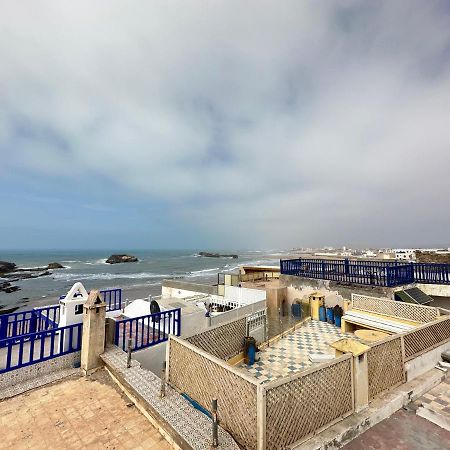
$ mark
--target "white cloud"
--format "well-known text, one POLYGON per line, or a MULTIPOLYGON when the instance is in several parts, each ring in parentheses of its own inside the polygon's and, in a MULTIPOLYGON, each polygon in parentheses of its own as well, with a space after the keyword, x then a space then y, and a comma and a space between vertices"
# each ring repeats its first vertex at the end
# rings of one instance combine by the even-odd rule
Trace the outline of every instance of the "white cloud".
POLYGON ((450 134, 449 120, 450 88, 450 39, 449 14, 440 2, 251 2, 81 1, 71 5, 52 1, 25 3, 2 1, 0 56, 0 151, 5 155, 13 145, 6 166, 55 176, 76 166, 115 180, 120 188, 173 205, 173 216, 190 224, 217 230, 217 244, 284 246, 330 242, 371 244, 448 242, 450 186, 448 178, 450 134))

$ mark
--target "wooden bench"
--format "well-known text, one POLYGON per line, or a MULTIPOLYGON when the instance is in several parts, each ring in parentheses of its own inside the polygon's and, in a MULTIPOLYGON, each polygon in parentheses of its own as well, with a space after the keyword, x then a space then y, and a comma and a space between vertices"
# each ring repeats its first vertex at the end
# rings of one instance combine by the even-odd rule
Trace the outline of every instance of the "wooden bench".
POLYGON ((386 332, 392 334, 400 333, 414 329, 419 323, 415 324, 406 320, 391 318, 384 316, 354 309, 350 309, 342 317, 341 328, 343 332, 353 332, 357 328, 366 328, 386 332))

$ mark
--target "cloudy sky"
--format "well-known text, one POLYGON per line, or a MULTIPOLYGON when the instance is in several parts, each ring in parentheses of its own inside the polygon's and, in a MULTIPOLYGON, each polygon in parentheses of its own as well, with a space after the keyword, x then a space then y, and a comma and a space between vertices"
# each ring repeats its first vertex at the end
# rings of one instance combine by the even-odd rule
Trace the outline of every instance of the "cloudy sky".
POLYGON ((0 248, 285 248, 314 245, 383 246, 450 246, 450 7, 448 1, 211 1, 138 1, 96 0, 69 2, 49 0, 15 1, 0 0, 0 248))

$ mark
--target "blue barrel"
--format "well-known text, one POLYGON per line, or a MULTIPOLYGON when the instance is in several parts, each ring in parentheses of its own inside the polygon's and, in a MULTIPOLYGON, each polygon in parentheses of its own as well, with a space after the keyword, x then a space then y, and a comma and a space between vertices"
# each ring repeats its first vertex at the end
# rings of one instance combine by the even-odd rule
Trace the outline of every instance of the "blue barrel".
POLYGON ((319 320, 325 322, 326 322, 326 310, 324 306, 320 306, 319 309, 319 320))
POLYGON ((334 324, 335 319, 334 316, 334 311, 332 307, 326 309, 327 321, 330 324, 334 324))
POLYGON ((341 326, 341 316, 335 316, 335 325, 340 328, 341 326))
POLYGON ((248 365, 251 366, 254 364, 255 360, 256 353, 256 349, 254 345, 252 344, 250 344, 248 350, 248 365))

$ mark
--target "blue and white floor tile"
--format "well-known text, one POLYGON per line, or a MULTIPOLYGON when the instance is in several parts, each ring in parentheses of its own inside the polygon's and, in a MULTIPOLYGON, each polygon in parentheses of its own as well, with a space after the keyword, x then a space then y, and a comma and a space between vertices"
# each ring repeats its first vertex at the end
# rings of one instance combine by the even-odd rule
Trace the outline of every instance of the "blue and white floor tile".
POLYGON ((245 369, 261 381, 266 382, 304 370, 314 364, 309 359, 310 353, 319 354, 329 354, 334 355, 335 351, 328 345, 344 337, 349 337, 356 338, 353 334, 347 333, 342 333, 340 329, 333 325, 323 322, 315 321, 311 320, 292 334, 285 337, 268 348, 260 352, 260 360, 250 367, 243 363, 238 366, 245 369))

